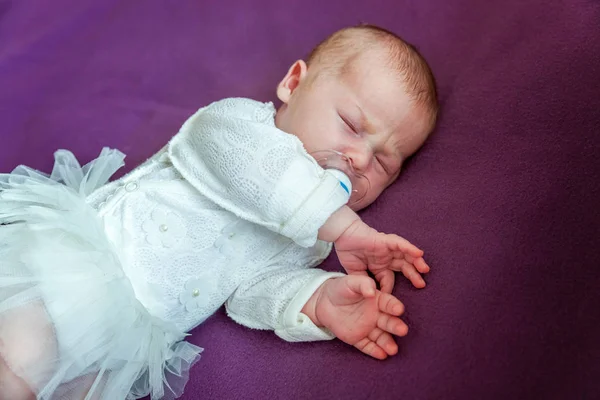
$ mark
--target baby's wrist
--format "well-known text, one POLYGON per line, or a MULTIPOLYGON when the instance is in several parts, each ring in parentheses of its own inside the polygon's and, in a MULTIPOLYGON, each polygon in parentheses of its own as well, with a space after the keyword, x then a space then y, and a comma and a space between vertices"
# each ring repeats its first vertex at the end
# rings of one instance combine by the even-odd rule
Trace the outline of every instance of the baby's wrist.
POLYGON ((360 220, 360 217, 352 210, 348 206, 344 205, 330 216, 323 226, 319 229, 318 238, 321 240, 329 242, 334 242, 340 238, 343 234, 355 221, 360 220))
POLYGON ((321 306, 322 298, 325 286, 329 284, 331 280, 336 278, 327 279, 327 280, 321 284, 309 299, 304 306, 301 311, 304 314, 318 327, 324 327, 324 325, 321 321, 318 316, 319 312, 318 311, 320 304, 321 306))

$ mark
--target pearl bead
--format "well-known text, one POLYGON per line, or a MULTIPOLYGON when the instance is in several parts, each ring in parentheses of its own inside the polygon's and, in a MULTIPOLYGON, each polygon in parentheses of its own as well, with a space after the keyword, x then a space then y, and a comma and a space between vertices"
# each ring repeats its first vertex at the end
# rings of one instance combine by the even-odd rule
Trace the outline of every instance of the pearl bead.
POLYGON ((199 289, 194 289, 192 292, 192 296, 194 297, 198 297, 200 293, 199 289))
POLYGON ((125 190, 129 192, 135 191, 138 187, 138 183, 136 182, 130 182, 125 185, 125 190))
POLYGON ((162 224, 159 226, 159 230, 162 232, 164 232, 168 231, 168 226, 166 224, 162 224))

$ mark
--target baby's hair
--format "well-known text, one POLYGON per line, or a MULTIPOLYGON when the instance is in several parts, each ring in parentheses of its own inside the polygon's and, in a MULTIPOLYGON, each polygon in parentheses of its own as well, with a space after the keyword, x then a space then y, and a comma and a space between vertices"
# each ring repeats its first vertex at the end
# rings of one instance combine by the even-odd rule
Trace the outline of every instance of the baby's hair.
POLYGON ((318 65, 318 71, 335 75, 344 73, 351 69, 354 61, 364 52, 374 48, 374 45, 381 45, 386 53, 385 62, 399 73, 406 87, 407 93, 417 104, 423 106, 430 116, 432 129, 437 117, 438 107, 436 84, 433 74, 425 59, 414 46, 404 40, 394 33, 383 28, 369 24, 362 24, 357 26, 349 27, 337 31, 328 37, 312 50, 307 59, 307 65, 318 65))

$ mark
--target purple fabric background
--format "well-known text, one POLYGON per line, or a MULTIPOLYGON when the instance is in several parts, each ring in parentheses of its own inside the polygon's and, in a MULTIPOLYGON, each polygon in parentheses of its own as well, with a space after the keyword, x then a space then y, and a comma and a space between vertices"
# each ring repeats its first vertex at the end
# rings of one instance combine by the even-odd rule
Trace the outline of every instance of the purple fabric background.
MULTIPOLYGON (((401 179, 362 216, 380 230, 400 233, 425 249, 432 269, 426 290, 416 291, 399 278, 395 293, 406 303, 410 335, 400 341, 400 355, 383 362, 372 360, 340 342, 288 344, 268 332, 251 331, 227 319, 222 310, 193 332, 191 341, 207 349, 193 371, 184 399, 297 399, 301 398, 396 399, 600 399, 599 237, 600 117, 600 3, 589 0, 542 1, 398 0, 362 2, 302 0, 241 2, 76 0, 32 1, 0 1, 0 171, 6 172, 21 163, 48 171, 56 148, 70 148, 85 163, 98 154, 102 146, 116 147, 128 154, 127 171, 159 149, 195 109, 222 97, 239 96, 274 101, 274 87, 293 61, 304 56, 316 43, 338 27, 368 21, 396 31, 421 49, 437 76, 443 113, 436 133, 420 153, 409 162, 401 179)), ((340 268, 334 258, 325 263, 332 269, 340 268)))

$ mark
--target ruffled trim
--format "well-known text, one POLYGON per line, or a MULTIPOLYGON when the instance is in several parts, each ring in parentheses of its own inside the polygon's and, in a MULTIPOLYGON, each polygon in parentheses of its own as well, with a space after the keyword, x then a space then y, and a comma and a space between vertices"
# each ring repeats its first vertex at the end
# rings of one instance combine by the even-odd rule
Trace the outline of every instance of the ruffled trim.
POLYGON ((70 348, 60 353, 60 360, 50 360, 48 367, 55 371, 41 385, 37 376, 27 376, 27 370, 21 375, 35 390, 40 399, 67 398, 84 375, 97 374, 87 397, 94 395, 104 400, 141 398, 150 395, 155 399, 172 399, 180 396, 188 379, 188 371, 199 359, 203 349, 182 340, 187 336, 172 323, 153 316, 137 299, 128 278, 124 275, 117 252, 105 231, 101 220, 94 209, 86 203, 86 197, 109 181, 110 177, 122 166, 125 155, 117 150, 104 148, 99 157, 82 167, 71 152, 62 149, 55 153, 55 164, 51 174, 47 175, 25 166, 19 166, 10 174, 0 174, 0 223, 9 224, 0 228, 0 315, 18 315, 18 307, 42 300, 48 310, 49 322, 55 326, 59 341, 66 334, 70 348), (87 304, 93 305, 91 325, 83 321, 87 304), (90 343, 90 337, 99 339, 90 343))

